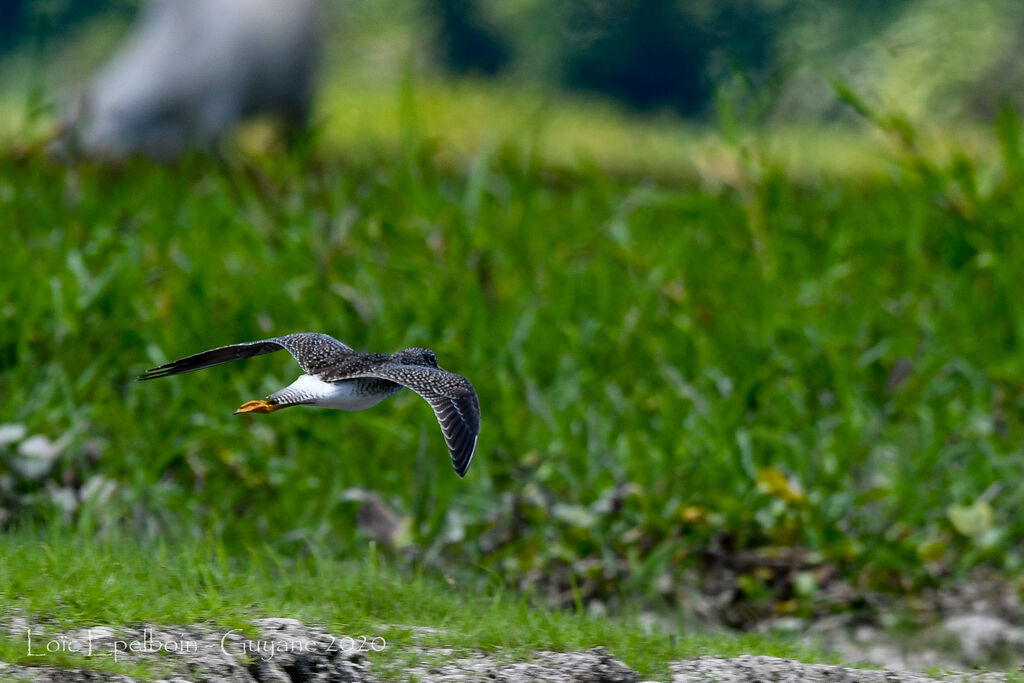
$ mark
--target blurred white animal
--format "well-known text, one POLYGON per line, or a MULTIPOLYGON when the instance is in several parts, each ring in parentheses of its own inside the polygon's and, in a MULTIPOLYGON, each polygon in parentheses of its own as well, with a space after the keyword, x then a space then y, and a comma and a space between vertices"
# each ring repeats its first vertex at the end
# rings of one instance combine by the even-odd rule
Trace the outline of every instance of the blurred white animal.
POLYGON ((94 157, 116 160, 138 152, 163 161, 173 160, 192 147, 206 147, 235 122, 253 114, 274 113, 291 129, 301 128, 308 118, 314 87, 314 73, 319 51, 319 13, 317 0, 150 0, 135 31, 122 49, 103 69, 66 118, 62 136, 70 150, 94 157))

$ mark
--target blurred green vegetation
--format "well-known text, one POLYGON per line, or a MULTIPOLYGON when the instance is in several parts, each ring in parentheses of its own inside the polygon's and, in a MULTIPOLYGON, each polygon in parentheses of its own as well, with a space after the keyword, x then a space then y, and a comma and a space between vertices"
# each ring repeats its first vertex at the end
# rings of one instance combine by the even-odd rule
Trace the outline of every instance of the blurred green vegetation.
POLYGON ((733 177, 688 180, 651 173, 610 173, 596 164, 553 165, 536 145, 497 145, 465 159, 423 129, 411 87, 402 92, 401 144, 348 152, 231 153, 220 163, 196 156, 178 166, 60 167, 32 154, 0 157, 0 222, 9 230, 0 296, 0 423, 24 425, 0 450, 0 496, 9 522, 32 519, 89 530, 114 526, 185 542, 211 534, 236 551, 256 539, 282 554, 356 555, 365 551, 354 488, 378 491, 409 526, 395 557, 450 573, 473 586, 496 581, 561 605, 632 600, 687 609, 693 583, 716 575, 734 583, 735 600, 771 612, 806 614, 827 600, 829 586, 852 587, 834 606, 848 607, 862 591, 910 591, 985 564, 1016 575, 1021 565, 1020 477, 1024 474, 1024 370, 1019 352, 1024 310, 1014 293, 1024 257, 1019 186, 1024 167, 1018 116, 1006 110, 990 143, 1003 155, 980 164, 969 152, 932 153, 905 118, 877 113, 847 91, 840 92, 900 150, 883 175, 798 181, 773 161, 769 146, 742 147, 733 177), (326 331, 358 349, 387 351, 419 344, 435 348, 444 367, 471 377, 480 395, 484 421, 476 460, 465 481, 452 474, 436 422, 423 401, 405 394, 361 414, 300 410, 252 418, 229 414, 242 401, 267 395, 299 374, 288 357, 270 356, 140 386, 133 379, 144 368, 209 347, 302 330, 326 331), (59 454, 46 475, 18 475, 19 458, 41 458, 59 454))

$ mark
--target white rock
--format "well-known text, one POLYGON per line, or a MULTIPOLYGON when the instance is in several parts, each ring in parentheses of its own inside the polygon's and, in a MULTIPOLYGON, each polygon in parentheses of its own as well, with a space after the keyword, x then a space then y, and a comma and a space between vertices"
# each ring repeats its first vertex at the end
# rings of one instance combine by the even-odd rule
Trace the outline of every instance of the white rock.
POLYGON ((66 437, 54 442, 42 435, 33 435, 22 441, 18 448, 18 455, 10 459, 11 469, 24 478, 33 480, 43 478, 54 468, 61 453, 69 441, 66 437))
MULTIPOLYGON (((59 487, 55 485, 49 485, 48 490, 51 499, 61 510, 67 514, 72 514, 77 510, 79 502, 74 490, 67 487, 59 487)), ((47 484, 52 484, 52 482, 47 482, 47 484)))
POLYGON ((984 663, 999 658, 1001 654, 1024 651, 1024 629, 1017 628, 999 617, 981 614, 963 614, 947 618, 942 622, 940 629, 958 642, 962 652, 963 659, 970 663, 984 663))
POLYGON ((23 424, 17 423, 0 424, 0 448, 1 448, 23 439, 27 432, 26 428, 23 424))

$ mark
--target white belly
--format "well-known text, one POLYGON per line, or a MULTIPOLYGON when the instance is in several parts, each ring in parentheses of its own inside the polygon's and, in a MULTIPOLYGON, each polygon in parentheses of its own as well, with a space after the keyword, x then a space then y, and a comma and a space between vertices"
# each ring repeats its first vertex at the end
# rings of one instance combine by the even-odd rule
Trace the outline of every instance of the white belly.
POLYGON ((326 382, 309 375, 302 375, 289 386, 270 397, 283 402, 300 402, 321 407, 350 411, 364 410, 375 405, 391 395, 386 393, 368 394, 358 392, 356 380, 348 380, 337 382, 326 382))

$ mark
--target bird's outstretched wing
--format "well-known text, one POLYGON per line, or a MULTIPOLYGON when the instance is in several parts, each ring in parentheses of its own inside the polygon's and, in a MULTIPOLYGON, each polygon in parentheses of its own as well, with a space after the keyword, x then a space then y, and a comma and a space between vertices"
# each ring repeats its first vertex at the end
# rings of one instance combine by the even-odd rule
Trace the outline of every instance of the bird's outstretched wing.
POLYGON ((220 347, 189 356, 148 370, 137 378, 141 380, 149 380, 201 369, 239 359, 252 357, 286 349, 296 360, 305 373, 317 375, 337 364, 339 359, 352 352, 351 348, 330 336, 322 333, 298 333, 263 340, 241 343, 220 347))
POLYGON ((409 388, 426 400, 433 410, 442 430, 457 474, 464 477, 471 463, 476 448, 480 427, 481 414, 477 395, 471 382, 465 377, 434 367, 387 362, 364 370, 345 374, 331 373, 322 378, 329 381, 370 377, 389 380, 409 388))

